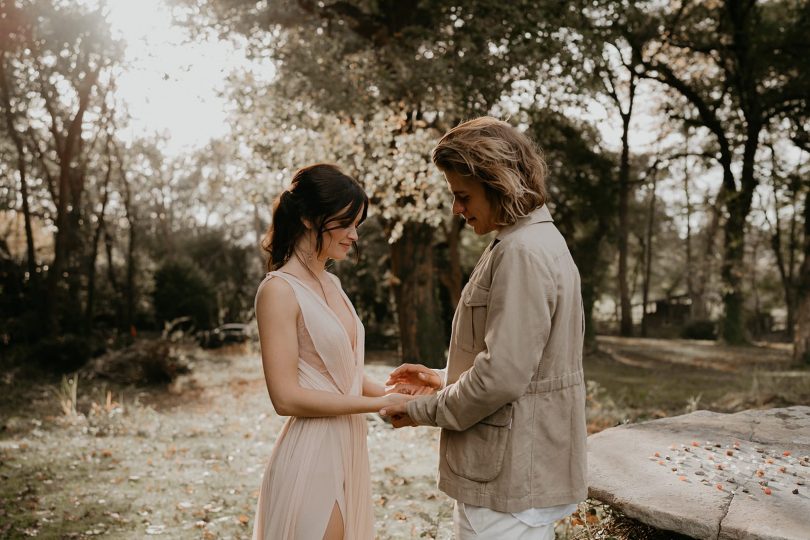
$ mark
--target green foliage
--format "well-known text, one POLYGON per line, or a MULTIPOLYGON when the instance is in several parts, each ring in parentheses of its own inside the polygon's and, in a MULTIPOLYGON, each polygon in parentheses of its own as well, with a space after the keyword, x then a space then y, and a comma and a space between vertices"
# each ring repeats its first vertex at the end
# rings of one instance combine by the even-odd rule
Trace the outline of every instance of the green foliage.
POLYGON ((188 259, 178 257, 168 259, 160 265, 155 274, 155 288, 153 294, 153 300, 156 318, 159 323, 164 323, 180 317, 189 316, 197 329, 209 329, 215 322, 215 291, 211 283, 197 265, 188 259))
POLYGON ((530 123, 529 132, 544 151, 547 164, 552 172, 547 187, 555 223, 565 238, 581 274, 583 299, 586 316, 586 330, 589 340, 593 335, 593 325, 591 321, 592 308, 609 267, 603 243, 615 228, 616 202, 614 175, 614 161, 611 155, 599 148, 597 135, 593 129, 584 124, 580 124, 554 111, 537 109, 526 112, 526 119, 530 123))
MULTIPOLYGON (((193 4, 202 17, 197 23, 212 25, 225 32, 240 32, 251 38, 256 54, 269 55, 278 60, 280 79, 284 80, 289 95, 306 97, 314 106, 347 113, 373 113, 380 105, 398 108, 441 111, 453 123, 460 118, 487 113, 511 88, 513 82, 547 75, 559 65, 558 57, 572 54, 559 30, 578 15, 578 7, 553 0, 505 2, 482 0, 467 4, 445 0, 350 1, 313 3, 283 0, 260 4, 247 0, 177 0, 181 3, 193 4)), ((559 86, 567 78, 556 72, 556 77, 543 77, 549 85, 559 86)))
POLYGON ((36 341, 41 335, 43 329, 40 323, 41 311, 37 301, 41 296, 42 281, 37 276, 33 279, 29 279, 26 275, 24 265, 10 259, 0 256, 0 348, 16 344, 36 341))
POLYGON ((227 238, 223 230, 212 229, 186 240, 184 235, 178 235, 178 243, 182 244, 182 252, 200 269, 208 283, 216 284, 214 289, 218 323, 246 321, 252 312, 256 284, 259 278, 259 264, 255 246, 244 247, 227 238))

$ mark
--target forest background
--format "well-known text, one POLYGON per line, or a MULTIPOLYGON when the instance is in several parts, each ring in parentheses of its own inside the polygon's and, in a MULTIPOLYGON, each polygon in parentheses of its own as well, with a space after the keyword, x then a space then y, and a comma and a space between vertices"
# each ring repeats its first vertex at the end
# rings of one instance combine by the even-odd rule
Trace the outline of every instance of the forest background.
POLYGON ((372 200, 371 217, 363 228, 359 260, 335 266, 367 327, 370 348, 397 348, 403 360, 442 364, 451 315, 466 277, 487 239, 476 239, 451 212, 443 178, 430 163, 430 150, 442 133, 464 119, 491 113, 529 133, 544 151, 550 168, 551 209, 581 271, 589 332, 713 338, 735 345, 762 338, 793 342, 796 363, 807 363, 810 329, 808 203, 808 43, 804 36, 810 5, 802 1, 605 2, 283 1, 178 0, 161 11, 188 42, 239 43, 231 65, 217 85, 227 113, 216 137, 189 151, 169 151, 172 133, 139 131, 120 82, 129 70, 126 36, 111 23, 118 5, 92 1, 6 0, 0 3, 0 179, 0 344, 4 357, 36 361, 63 373, 77 368, 93 356, 188 316, 187 332, 251 320, 253 294, 264 269, 259 243, 271 220, 271 203, 299 166, 319 161, 336 162, 363 183, 372 200))
MULTIPOLYGON (((453 312, 469 273, 490 238, 476 236, 453 215, 444 179, 431 163, 430 152, 442 133, 466 119, 490 113, 513 124, 537 141, 549 165, 550 210, 580 269, 587 326, 588 431, 706 408, 723 411, 810 403, 810 115, 809 1, 701 1, 281 0, 0 0, 0 479, 0 535, 16 538, 36 536, 142 538, 144 534, 211 538, 248 536, 257 478, 283 420, 271 412, 258 359, 252 298, 266 268, 259 244, 272 220, 271 205, 299 167, 319 161, 335 162, 363 183, 372 203, 355 258, 332 265, 366 326, 368 372, 379 379, 402 360, 443 367, 453 312), (231 339, 248 344, 204 351, 231 339)), ((436 433, 431 430, 396 430, 369 414, 375 516, 380 537, 449 537, 452 503, 434 487, 436 433)), ((582 506, 557 537, 592 538, 589 526, 613 527, 610 510, 582 506)))

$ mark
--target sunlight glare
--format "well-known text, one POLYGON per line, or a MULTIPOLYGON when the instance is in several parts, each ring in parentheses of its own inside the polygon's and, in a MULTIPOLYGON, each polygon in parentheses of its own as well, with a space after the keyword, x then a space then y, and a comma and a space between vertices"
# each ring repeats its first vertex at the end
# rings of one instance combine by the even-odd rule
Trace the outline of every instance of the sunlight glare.
POLYGON ((108 17, 114 37, 125 40, 126 46, 125 61, 117 76, 119 96, 126 103, 131 116, 131 122, 123 135, 129 139, 157 134, 166 138, 167 142, 163 149, 166 154, 176 155, 204 146, 210 139, 225 136, 228 131, 228 103, 220 94, 230 73, 236 70, 259 71, 262 77, 272 78, 274 70, 272 65, 258 66, 246 58, 243 42, 219 40, 215 37, 200 37, 192 41, 186 29, 173 24, 172 10, 164 0, 107 0, 108 17))

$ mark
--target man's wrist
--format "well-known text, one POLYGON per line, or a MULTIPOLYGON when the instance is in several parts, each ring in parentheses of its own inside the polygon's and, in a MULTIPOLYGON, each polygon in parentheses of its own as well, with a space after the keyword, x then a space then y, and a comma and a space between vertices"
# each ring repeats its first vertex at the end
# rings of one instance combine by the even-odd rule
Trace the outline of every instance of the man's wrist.
POLYGON ((435 419, 435 415, 437 400, 437 394, 434 394, 414 399, 410 401, 406 404, 406 409, 409 416, 417 425, 436 426, 435 419))

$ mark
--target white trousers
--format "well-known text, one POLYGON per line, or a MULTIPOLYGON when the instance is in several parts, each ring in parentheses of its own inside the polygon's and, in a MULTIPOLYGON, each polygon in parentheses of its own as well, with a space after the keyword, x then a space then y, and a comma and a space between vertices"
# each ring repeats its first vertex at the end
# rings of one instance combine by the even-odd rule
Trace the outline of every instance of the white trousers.
POLYGON ((481 507, 469 507, 456 502, 454 506, 453 520, 454 524, 454 540, 555 540, 554 523, 532 526, 525 523, 510 513, 504 513, 481 507))

